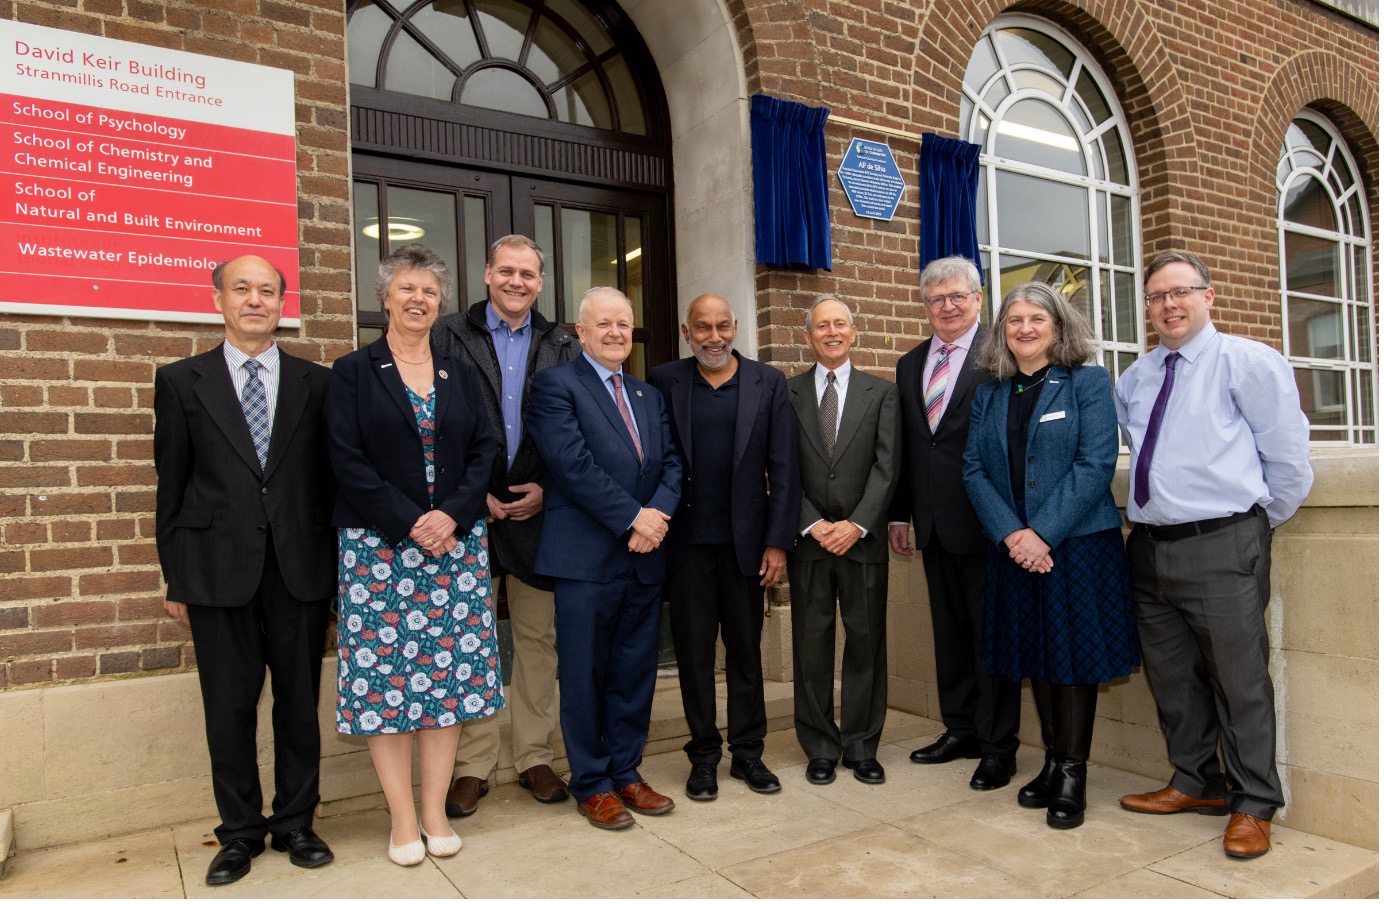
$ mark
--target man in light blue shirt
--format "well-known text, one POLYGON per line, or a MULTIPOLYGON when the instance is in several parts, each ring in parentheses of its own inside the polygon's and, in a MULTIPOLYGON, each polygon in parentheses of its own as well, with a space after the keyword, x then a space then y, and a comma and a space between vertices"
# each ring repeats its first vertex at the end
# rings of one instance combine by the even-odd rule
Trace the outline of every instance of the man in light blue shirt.
POLYGON ((1156 701, 1174 775, 1166 789, 1122 797, 1121 806, 1140 813, 1232 813, 1223 842, 1228 856, 1248 859, 1268 852, 1271 817, 1285 802, 1276 766, 1274 691, 1268 672, 1269 644, 1263 616, 1269 599, 1270 533, 1294 514, 1311 490, 1308 424, 1301 408, 1292 370, 1283 356, 1265 344, 1217 332, 1210 318, 1215 296, 1208 267, 1191 254, 1168 252, 1156 256, 1145 271, 1145 302, 1161 344, 1123 373, 1115 389, 1119 423, 1130 449, 1131 488, 1127 514, 1134 527, 1128 543, 1132 588, 1146 673, 1156 701), (1223 771, 1217 756, 1217 736, 1226 761, 1223 771))

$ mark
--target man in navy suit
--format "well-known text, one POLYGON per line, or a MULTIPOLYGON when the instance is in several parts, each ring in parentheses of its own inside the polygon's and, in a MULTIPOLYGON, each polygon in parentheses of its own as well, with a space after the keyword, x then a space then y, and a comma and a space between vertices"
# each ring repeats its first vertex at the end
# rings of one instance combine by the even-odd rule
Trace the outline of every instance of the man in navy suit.
POLYGON ((796 428, 784 376, 778 369, 742 357, 732 349, 737 324, 728 302, 710 293, 692 300, 682 330, 694 356, 660 366, 651 373, 649 382, 662 392, 675 426, 675 437, 685 466, 681 506, 669 529, 668 546, 670 615, 683 706, 691 737, 684 748, 693 766, 685 789, 690 799, 708 801, 717 798, 716 770, 722 755, 722 737, 716 725, 715 661, 718 630, 725 647, 729 748, 732 760, 731 775, 759 793, 776 793, 782 786, 762 760, 767 725, 760 653, 764 589, 785 577, 787 551, 794 546, 801 496, 796 428))
POLYGON ((580 304, 577 332, 583 356, 535 375, 525 429, 536 443, 549 475, 544 494, 544 521, 535 571, 554 577, 559 661, 560 719, 571 771, 569 788, 584 816, 597 828, 622 829, 635 823, 628 810, 656 816, 672 811, 675 802, 645 784, 638 771, 648 733, 657 664, 658 626, 666 560, 662 544, 679 499, 682 470, 661 395, 647 384, 624 374, 622 367, 632 348, 633 308, 619 290, 599 286, 588 291, 580 304))

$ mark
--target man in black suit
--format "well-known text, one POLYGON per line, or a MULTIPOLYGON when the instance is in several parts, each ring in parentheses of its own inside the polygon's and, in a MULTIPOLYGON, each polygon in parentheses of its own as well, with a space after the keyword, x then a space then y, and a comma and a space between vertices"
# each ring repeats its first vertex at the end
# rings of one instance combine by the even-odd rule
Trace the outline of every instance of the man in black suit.
POLYGON ((970 783, 975 790, 992 790, 1006 785, 1015 771, 1019 717, 1019 683, 988 675, 980 648, 987 541, 962 484, 962 460, 967 441, 972 400, 979 384, 994 379, 975 367, 985 330, 978 322, 983 295, 978 270, 967 257, 947 257, 931 262, 923 272, 920 281, 933 336, 899 360, 896 380, 902 400, 904 468, 890 511, 889 541, 896 554, 911 556, 914 548, 908 543, 908 521, 912 518, 916 544, 922 551, 932 617, 940 706, 946 731, 933 743, 910 754, 916 763, 937 764, 960 758, 981 758, 970 783))
POLYGON ((716 725, 715 648, 718 631, 726 650, 728 733, 732 775, 760 794, 780 791, 779 780, 762 762, 766 721, 760 652, 764 589, 784 578, 787 552, 794 544, 801 497, 796 431, 782 372, 739 355, 733 348, 737 322, 724 298, 708 294, 692 300, 681 330, 694 356, 657 367, 648 379, 663 394, 684 464, 682 499, 667 536, 671 628, 677 657, 682 702, 691 737, 684 748, 693 766, 685 789, 689 799, 707 801, 717 798, 716 767, 722 756, 722 737, 716 725))
POLYGON ((215 831, 221 847, 207 871, 207 885, 228 884, 247 875, 269 832, 275 850, 287 851, 293 864, 311 869, 332 862, 332 852, 311 828, 318 792, 320 745, 317 705, 329 601, 336 591, 336 545, 329 518, 336 491, 326 451, 323 405, 330 371, 282 352, 274 342, 286 285, 283 274, 262 258, 244 255, 213 270, 213 302, 225 320, 225 342, 213 351, 158 368, 155 379, 156 540, 167 591, 165 609, 190 627, 198 663, 215 797, 222 822, 215 831), (274 702, 275 795, 270 819, 264 819, 256 751, 256 710, 268 666, 274 702))
MULTIPOLYGON (((489 248, 485 277, 488 299, 440 319, 432 331, 435 345, 471 363, 479 373, 484 404, 498 445, 486 497, 493 583, 504 584, 514 652, 505 703, 510 712, 512 752, 519 781, 541 803, 555 803, 567 798, 567 786, 552 768, 554 753, 549 739, 558 722, 555 611, 552 579, 533 572, 542 528, 543 481, 547 474, 532 438, 523 430, 523 413, 534 376, 546 368, 572 360, 581 353, 577 341, 533 308, 544 284, 545 262, 543 251, 525 235, 505 235, 489 248)), ((479 799, 489 792, 488 778, 498 763, 500 745, 499 716, 464 722, 458 753, 458 773, 447 796, 447 815, 462 818, 477 811, 479 799)))
POLYGON ((886 603, 888 568, 885 515, 898 477, 898 394, 894 384, 851 367, 849 357, 856 335, 852 312, 840 300, 829 296, 818 299, 807 314, 807 339, 818 361, 812 369, 788 380, 791 403, 797 421, 803 495, 799 523, 801 537, 789 561, 794 669, 794 710, 798 740, 810 758, 805 774, 811 784, 834 782, 837 757, 862 783, 884 783, 885 773, 876 756, 887 711, 886 603), (839 729, 832 715, 837 600, 846 637, 841 672, 841 720, 839 729))

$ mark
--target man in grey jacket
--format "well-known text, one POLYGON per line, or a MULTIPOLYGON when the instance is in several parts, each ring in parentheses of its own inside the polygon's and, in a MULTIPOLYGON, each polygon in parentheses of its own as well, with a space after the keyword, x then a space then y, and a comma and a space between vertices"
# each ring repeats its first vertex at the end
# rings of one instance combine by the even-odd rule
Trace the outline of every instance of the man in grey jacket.
MULTIPOLYGON (((434 344, 468 360, 478 370, 498 449, 487 497, 491 563, 495 588, 505 587, 514 651, 507 702, 511 714, 514 763, 520 782, 539 802, 554 803, 567 798, 567 787, 552 769, 553 751, 549 739, 557 724, 555 614, 551 580, 533 573, 542 525, 544 465, 530 437, 523 430, 524 408, 533 376, 545 368, 571 360, 581 352, 567 332, 533 309, 544 282, 545 254, 529 237, 508 234, 490 245, 485 273, 489 299, 440 319, 433 331, 434 344)), ((447 798, 447 815, 461 818, 475 812, 499 757, 498 715, 466 723, 459 746, 457 776, 447 798)))

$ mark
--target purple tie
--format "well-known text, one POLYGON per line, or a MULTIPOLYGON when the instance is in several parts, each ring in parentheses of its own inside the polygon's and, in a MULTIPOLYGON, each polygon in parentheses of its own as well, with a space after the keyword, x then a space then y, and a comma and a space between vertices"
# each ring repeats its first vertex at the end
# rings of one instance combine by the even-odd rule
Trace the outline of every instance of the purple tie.
POLYGON ((1153 407, 1135 468, 1133 499, 1141 509, 1147 504, 1150 498, 1149 487, 1149 474, 1154 451, 1161 429, 1162 423, 1174 380, 1176 361, 1181 358, 1179 353, 1171 352, 1165 360, 1165 374, 1163 382, 1153 407))
POLYGON ((631 413, 626 403, 622 389, 622 374, 616 373, 609 378, 614 388, 617 408, 628 430, 633 441, 638 458, 642 464, 643 459, 641 442, 631 413))

